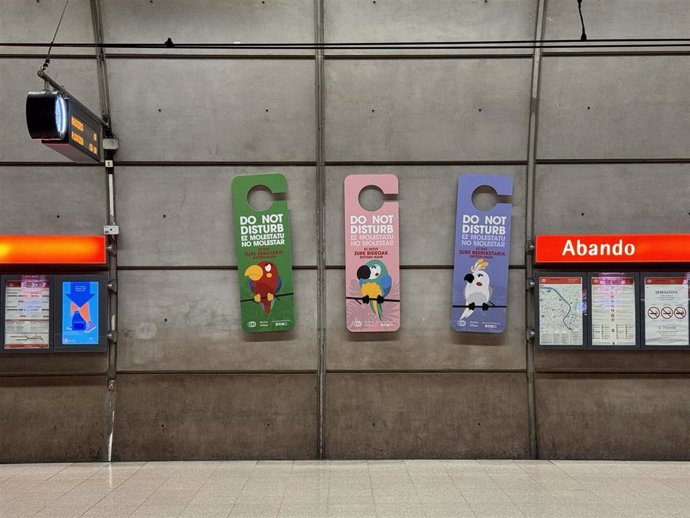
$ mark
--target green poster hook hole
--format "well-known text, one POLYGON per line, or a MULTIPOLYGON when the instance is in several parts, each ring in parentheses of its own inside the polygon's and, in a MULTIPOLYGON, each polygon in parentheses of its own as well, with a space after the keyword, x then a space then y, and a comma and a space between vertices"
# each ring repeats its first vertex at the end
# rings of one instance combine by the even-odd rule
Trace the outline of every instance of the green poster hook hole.
POLYGON ((257 212, 264 212, 270 208, 274 201, 285 200, 286 198, 284 193, 278 194, 274 194, 267 186, 261 185, 256 185, 248 193, 247 202, 252 209, 257 212))

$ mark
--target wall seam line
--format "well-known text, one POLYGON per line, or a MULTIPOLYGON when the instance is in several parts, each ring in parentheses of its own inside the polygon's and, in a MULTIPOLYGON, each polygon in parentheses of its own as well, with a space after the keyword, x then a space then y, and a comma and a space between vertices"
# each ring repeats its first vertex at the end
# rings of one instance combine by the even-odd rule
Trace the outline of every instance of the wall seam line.
MULTIPOLYGON (((526 196, 525 238, 527 242, 525 246, 525 286, 529 286, 529 282, 533 274, 533 268, 532 259, 528 244, 533 241, 534 227, 535 185, 537 142, 539 94, 542 52, 539 47, 534 47, 532 66, 532 76, 530 100, 530 113, 528 133, 526 196)), ((528 328, 533 328, 534 316, 534 306, 532 302, 532 292, 525 290, 526 341, 527 393, 529 457, 533 459, 539 458, 536 410, 534 343, 528 336, 528 328)), ((543 39, 545 23, 544 22, 548 0, 539 0, 537 8, 535 27, 535 39, 539 40, 543 39)))
MULTIPOLYGON (((326 193, 324 138, 325 108, 323 88, 324 80, 324 52, 322 46, 318 45, 315 51, 315 81, 316 149, 316 171, 317 187, 316 206, 318 250, 317 257, 317 281, 318 285, 317 300, 318 367, 317 385, 318 389, 317 429, 317 458, 325 459, 325 428, 326 352, 326 282, 325 203, 326 193)), ((314 0, 315 18, 315 39, 318 44, 323 43, 324 39, 323 15, 324 5, 323 0, 314 0)))

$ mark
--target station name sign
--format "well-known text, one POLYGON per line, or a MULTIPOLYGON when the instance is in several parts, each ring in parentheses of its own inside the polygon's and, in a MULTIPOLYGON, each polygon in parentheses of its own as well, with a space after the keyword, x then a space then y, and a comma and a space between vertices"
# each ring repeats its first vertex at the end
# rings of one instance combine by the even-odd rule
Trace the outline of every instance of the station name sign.
POLYGON ((594 234, 590 235, 537 235, 535 246, 535 262, 539 264, 568 263, 601 263, 605 262, 642 263, 673 263, 690 262, 690 234, 594 234))

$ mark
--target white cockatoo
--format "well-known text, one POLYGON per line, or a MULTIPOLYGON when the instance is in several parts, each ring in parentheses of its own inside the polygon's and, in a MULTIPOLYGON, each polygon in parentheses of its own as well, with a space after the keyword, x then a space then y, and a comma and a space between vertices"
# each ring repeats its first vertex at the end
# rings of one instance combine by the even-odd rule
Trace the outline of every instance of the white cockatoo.
POLYGON ((465 275, 464 279, 467 283, 464 290, 466 307, 459 320, 463 320, 471 315, 474 311, 476 307, 480 306, 485 312, 489 308, 488 304, 493 290, 490 286, 490 278, 485 269, 489 263, 480 257, 470 269, 472 272, 465 275))

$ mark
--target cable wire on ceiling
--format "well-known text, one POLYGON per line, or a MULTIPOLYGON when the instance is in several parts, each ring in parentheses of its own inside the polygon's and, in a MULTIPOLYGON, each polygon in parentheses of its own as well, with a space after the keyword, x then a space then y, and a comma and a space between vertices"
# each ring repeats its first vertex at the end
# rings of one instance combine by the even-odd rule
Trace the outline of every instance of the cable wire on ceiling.
POLYGON ((587 34, 586 34, 584 21, 582 13, 582 0, 577 0, 578 4, 579 17, 580 17, 582 31, 580 39, 582 41, 587 41, 587 34))
POLYGON ((46 70, 50 63, 50 55, 53 47, 61 24, 67 7, 70 0, 66 0, 52 39, 50 43, 46 57, 44 62, 40 70, 46 70))

